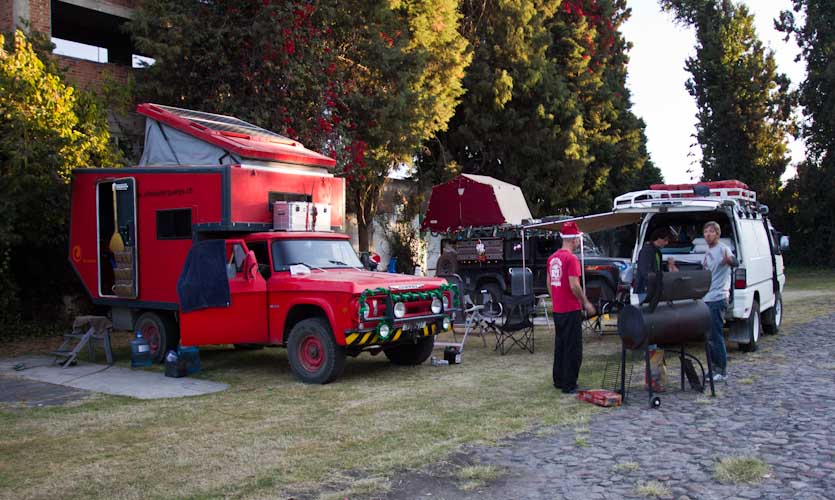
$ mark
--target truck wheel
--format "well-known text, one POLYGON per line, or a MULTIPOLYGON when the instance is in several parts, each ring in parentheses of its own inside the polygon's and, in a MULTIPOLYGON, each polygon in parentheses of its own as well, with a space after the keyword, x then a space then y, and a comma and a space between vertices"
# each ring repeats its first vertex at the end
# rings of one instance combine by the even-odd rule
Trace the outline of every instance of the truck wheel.
POLYGON ((782 319, 782 302, 781 295, 778 293, 775 298, 775 302, 774 306, 763 313, 763 333, 771 335, 778 334, 782 319))
POLYGON ((324 318, 311 318, 299 322, 291 330, 288 341, 288 355, 291 369, 298 379, 305 383, 316 384, 326 384, 338 378, 344 368, 346 358, 345 349, 341 346, 337 345, 333 337, 329 323, 324 318))
POLYGON ((385 355, 393 364, 407 366, 419 365, 428 359, 431 354, 434 347, 434 337, 423 337, 415 344, 400 344, 386 348, 384 350, 385 355))
POLYGON ((168 314, 154 312, 144 312, 137 320, 133 329, 142 333, 142 335, 149 343, 152 360, 156 363, 162 362, 165 354, 169 349, 175 348, 179 342, 177 326, 173 320, 168 314))
POLYGON ((760 331, 760 320, 759 303, 755 300, 752 305, 752 309, 751 314, 746 321, 746 327, 748 330, 749 343, 740 343, 739 347, 742 352, 753 352, 757 350, 760 331))

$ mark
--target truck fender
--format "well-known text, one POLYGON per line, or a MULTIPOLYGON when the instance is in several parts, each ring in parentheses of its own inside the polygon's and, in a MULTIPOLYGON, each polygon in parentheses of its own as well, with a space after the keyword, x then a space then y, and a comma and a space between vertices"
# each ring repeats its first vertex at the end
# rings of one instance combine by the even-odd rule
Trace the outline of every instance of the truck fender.
POLYGON ((327 301, 310 297, 301 297, 296 301, 286 306, 287 313, 283 319, 283 324, 281 328, 282 339, 273 339, 282 344, 286 343, 288 336, 294 325, 303 320, 318 317, 325 319, 329 324, 337 344, 344 345, 345 340, 344 333, 336 327, 335 315, 331 306, 327 301))

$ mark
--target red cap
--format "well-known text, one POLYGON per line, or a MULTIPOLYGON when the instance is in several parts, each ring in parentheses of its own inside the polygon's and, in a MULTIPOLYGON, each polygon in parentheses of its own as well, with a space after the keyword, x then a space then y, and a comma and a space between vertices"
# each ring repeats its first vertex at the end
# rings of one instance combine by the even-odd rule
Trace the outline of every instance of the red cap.
POLYGON ((576 222, 570 221, 563 224, 560 231, 561 238, 576 238, 581 236, 582 234, 577 226, 576 222))

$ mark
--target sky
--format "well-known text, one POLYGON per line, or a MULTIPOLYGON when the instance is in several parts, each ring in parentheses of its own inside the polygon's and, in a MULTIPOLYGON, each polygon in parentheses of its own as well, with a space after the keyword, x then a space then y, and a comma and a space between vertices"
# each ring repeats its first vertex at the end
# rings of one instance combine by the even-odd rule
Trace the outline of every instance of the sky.
MULTIPOLYGON (((683 85, 690 76, 684 67, 686 57, 695 56, 695 36, 693 30, 676 24, 670 14, 662 12, 656 0, 629 0, 629 6, 632 10, 632 17, 621 27, 624 35, 633 45, 630 55, 627 84, 632 93, 634 112, 646 122, 649 153, 653 161, 661 170, 666 183, 684 183, 697 180, 701 173, 699 147, 690 147, 695 142, 696 104, 683 85), (688 173, 690 167, 694 172, 688 173)), ((791 9, 790 0, 745 0, 750 10, 755 16, 755 27, 761 40, 774 51, 779 71, 788 74, 794 89, 804 77, 805 67, 802 62, 793 62, 800 49, 793 41, 783 42, 783 34, 773 29, 773 21, 781 11, 791 9)), ((800 161, 806 154, 801 141, 791 141, 790 146, 793 164, 800 161)), ((782 179, 793 177, 795 169, 791 166, 782 179)))

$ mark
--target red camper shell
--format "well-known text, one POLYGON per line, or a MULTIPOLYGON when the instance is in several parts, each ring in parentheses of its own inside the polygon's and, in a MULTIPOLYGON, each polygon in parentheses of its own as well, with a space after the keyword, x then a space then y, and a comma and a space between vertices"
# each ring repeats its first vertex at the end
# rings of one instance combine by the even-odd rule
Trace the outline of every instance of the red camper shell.
POLYGON ((95 304, 109 306, 115 328, 141 332, 148 339, 154 359, 160 361, 167 350, 181 345, 252 344, 288 346, 292 371, 304 382, 326 383, 338 377, 346 356, 369 350, 383 351, 396 364, 417 364, 429 357, 437 333, 450 329, 455 297, 443 280, 363 271, 346 235, 338 234, 345 221, 345 180, 330 173, 334 160, 308 149, 297 142, 231 117, 144 103, 136 111, 146 116, 145 145, 139 165, 128 168, 88 168, 72 172, 69 260, 95 304), (201 303, 202 297, 184 299, 183 290, 200 291, 204 277, 225 294, 223 301, 201 303), (197 258, 204 248, 214 251, 213 261, 197 258))

